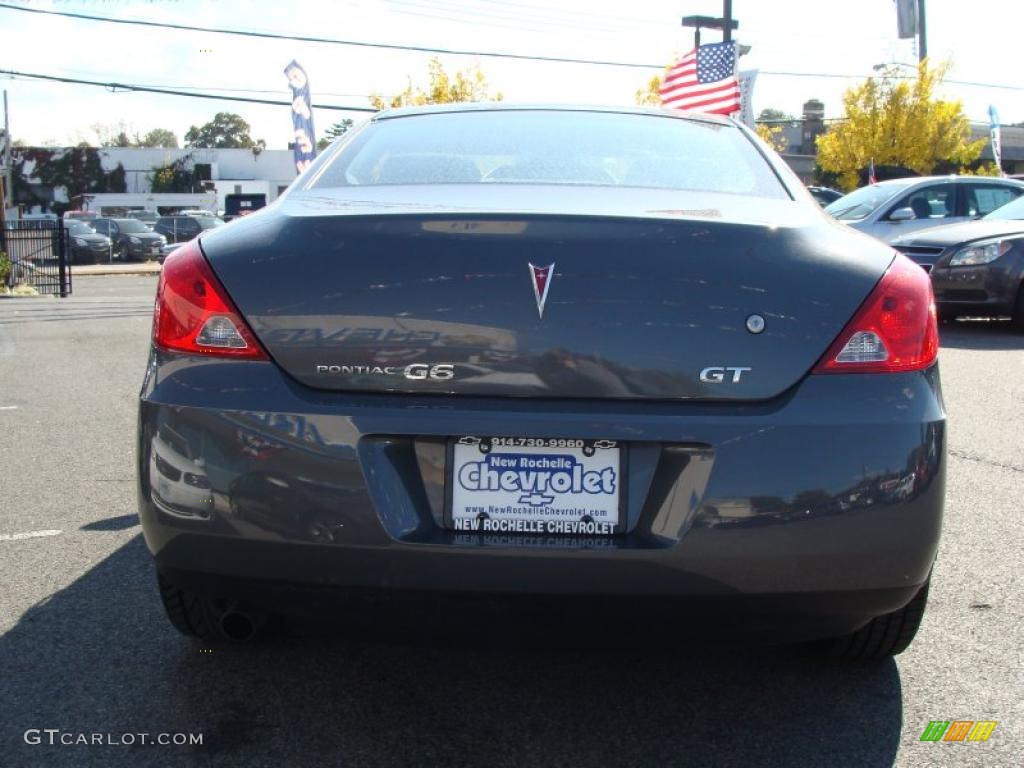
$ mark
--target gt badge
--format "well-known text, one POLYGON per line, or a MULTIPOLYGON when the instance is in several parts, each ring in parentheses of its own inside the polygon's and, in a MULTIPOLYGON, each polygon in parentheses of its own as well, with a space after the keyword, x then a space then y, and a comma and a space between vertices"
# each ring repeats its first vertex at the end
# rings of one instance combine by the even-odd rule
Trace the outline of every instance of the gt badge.
POLYGON ((539 267, 529 263, 529 267, 532 284, 538 309, 539 317, 542 318, 545 305, 552 278, 555 264, 553 263, 544 267, 539 267))

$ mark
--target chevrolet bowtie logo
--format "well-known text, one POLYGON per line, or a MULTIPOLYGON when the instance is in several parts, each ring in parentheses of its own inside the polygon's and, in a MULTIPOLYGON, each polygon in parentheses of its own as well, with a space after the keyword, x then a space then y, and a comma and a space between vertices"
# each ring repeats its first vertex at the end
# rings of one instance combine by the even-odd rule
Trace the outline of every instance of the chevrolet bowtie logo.
POLYGON ((545 506, 554 501, 554 497, 547 496, 536 493, 531 494, 521 495, 518 500, 518 503, 523 504, 528 504, 532 506, 545 506))

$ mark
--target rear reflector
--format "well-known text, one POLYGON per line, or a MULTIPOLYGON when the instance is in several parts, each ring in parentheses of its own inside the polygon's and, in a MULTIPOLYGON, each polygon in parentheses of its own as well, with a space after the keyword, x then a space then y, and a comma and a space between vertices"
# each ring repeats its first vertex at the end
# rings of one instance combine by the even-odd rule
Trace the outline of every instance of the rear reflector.
POLYGON ((813 373, 869 373, 914 371, 926 368, 935 361, 938 351, 938 335, 935 305, 930 278, 926 272, 905 256, 899 254, 866 300, 814 369, 813 373))
POLYGON ((153 343, 160 348, 199 355, 266 360, 267 356, 238 312, 202 254, 197 240, 193 240, 172 252, 165 260, 160 278, 154 315, 153 343))

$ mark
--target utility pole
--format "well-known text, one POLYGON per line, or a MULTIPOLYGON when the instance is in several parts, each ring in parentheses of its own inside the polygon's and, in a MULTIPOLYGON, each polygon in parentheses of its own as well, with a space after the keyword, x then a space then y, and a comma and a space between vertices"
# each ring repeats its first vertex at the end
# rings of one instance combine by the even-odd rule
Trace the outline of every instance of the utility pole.
POLYGON ((12 175, 11 158, 11 148, 12 140, 9 127, 7 91, 3 91, 4 125, 4 150, 3 163, 5 170, 5 174, 3 190, 0 190, 0 223, 5 222, 7 202, 4 197, 9 196, 13 205, 12 175))
POLYGON ((926 13, 926 0, 917 0, 917 9, 918 45, 919 61, 924 61, 927 57, 926 13))
MULTIPOLYGON (((723 41, 726 42, 731 41, 732 37, 732 25, 733 21, 732 14, 732 0, 723 0, 723 41)), ((921 0, 922 4, 925 0, 921 0)))

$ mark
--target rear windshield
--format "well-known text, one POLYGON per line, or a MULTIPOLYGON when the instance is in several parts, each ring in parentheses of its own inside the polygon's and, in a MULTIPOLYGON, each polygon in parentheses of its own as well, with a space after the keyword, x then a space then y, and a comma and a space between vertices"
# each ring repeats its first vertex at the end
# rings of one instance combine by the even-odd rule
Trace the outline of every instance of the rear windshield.
POLYGON ((788 194, 762 155, 736 127, 693 120, 649 115, 571 111, 496 110, 492 111, 428 114, 378 120, 359 133, 313 180, 310 188, 322 188, 400 184, 542 184, 616 186, 707 191, 788 199, 788 194))

